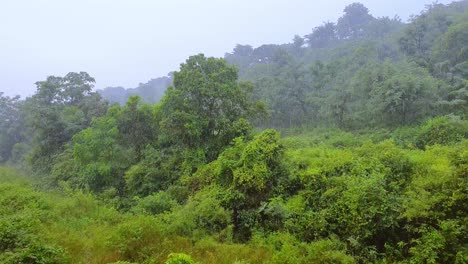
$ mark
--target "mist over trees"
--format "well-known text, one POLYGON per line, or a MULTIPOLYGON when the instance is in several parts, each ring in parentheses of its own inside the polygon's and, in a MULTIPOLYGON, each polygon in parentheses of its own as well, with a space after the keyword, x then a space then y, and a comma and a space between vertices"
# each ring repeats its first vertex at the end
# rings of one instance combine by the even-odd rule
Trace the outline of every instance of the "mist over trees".
POLYGON ((129 98, 133 95, 137 95, 141 97, 144 102, 147 103, 154 104, 160 101, 163 96, 165 91, 172 83, 172 73, 168 76, 156 78, 151 80, 146 83, 140 83, 138 87, 134 88, 113 87, 109 87, 102 89, 96 91, 104 98, 109 101, 113 103, 117 103, 123 106, 129 98))
POLYGON ((241 79, 251 81, 256 87, 256 96, 266 101, 270 111, 270 121, 264 126, 289 127, 322 123, 331 123, 347 129, 369 126, 396 126, 418 122, 429 116, 454 113, 463 113, 466 109, 466 77, 464 69, 466 61, 464 47, 454 47, 467 40, 455 41, 455 38, 462 38, 466 6, 466 2, 457 2, 447 6, 440 4, 431 5, 419 16, 414 16, 409 24, 403 24, 398 17, 392 18, 373 18, 362 4, 355 3, 346 7, 343 15, 336 23, 328 22, 315 28, 303 38, 296 36, 291 44, 275 45, 265 45, 255 49, 251 47, 238 45, 231 53, 225 55, 226 60, 240 68, 241 79), (457 59, 456 63, 438 56, 442 52, 447 52, 447 44, 454 48, 451 52, 457 59), (453 41, 446 40, 451 35, 453 41))
POLYGON ((328 21, 311 29, 305 36, 294 35, 291 43, 256 47, 239 44, 222 58, 207 57, 202 54, 191 56, 168 76, 151 80, 133 89, 114 87, 93 91, 95 79, 85 72, 72 72, 62 76, 50 76, 36 83, 37 93, 25 99, 0 95, 0 259, 2 263, 383 263, 464 263, 468 261, 467 229, 468 123, 466 119, 468 102, 468 4, 466 0, 446 5, 433 3, 405 24, 397 17, 374 17, 362 3, 353 3, 345 7, 342 16, 335 22, 328 21))

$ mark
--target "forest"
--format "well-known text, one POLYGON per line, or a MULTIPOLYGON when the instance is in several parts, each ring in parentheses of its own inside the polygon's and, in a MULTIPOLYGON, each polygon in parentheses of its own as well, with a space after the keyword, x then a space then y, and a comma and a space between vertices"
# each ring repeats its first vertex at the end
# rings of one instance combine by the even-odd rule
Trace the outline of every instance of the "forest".
POLYGON ((0 92, 0 262, 8 264, 111 263, 127 264, 138 263, 183 264, 222 263, 230 264, 369 263, 468 263, 468 0, 445 4, 433 3, 405 24, 400 18, 376 17, 360 2, 345 6, 342 16, 335 22, 325 22, 304 36, 295 35, 291 43, 258 46, 238 45, 222 59, 194 54, 167 76, 153 79, 132 89, 117 87, 94 91, 95 79, 86 72, 71 72, 63 76, 48 76, 37 82, 35 95, 25 98, 7 96, 0 92))

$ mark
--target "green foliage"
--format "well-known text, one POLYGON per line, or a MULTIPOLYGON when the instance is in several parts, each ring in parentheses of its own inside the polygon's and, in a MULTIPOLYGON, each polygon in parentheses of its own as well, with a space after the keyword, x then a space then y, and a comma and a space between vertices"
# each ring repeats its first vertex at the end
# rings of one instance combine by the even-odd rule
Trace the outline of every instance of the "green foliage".
POLYGON ((49 201, 45 200, 42 196, 21 185, 17 185, 18 180, 11 177, 18 177, 18 172, 4 168, 0 168, 0 176, 2 180, 2 184, 0 184, 0 213, 2 216, 0 219, 0 260, 4 263, 57 263, 69 263, 69 259, 65 251, 59 245, 56 241, 48 241, 44 236, 40 234, 40 222, 45 220, 47 216, 46 210, 49 210, 49 201))
MULTIPOLYGON (((217 159, 156 192, 134 199, 126 205, 131 213, 120 213, 103 205, 91 194, 74 191, 65 184, 60 185, 66 197, 34 191, 14 176, 17 172, 4 169, 4 183, 0 185, 0 208, 5 221, 0 221, 3 258, 19 261, 29 257, 60 263, 77 259, 90 263, 125 261, 144 263, 156 258, 161 264, 171 252, 185 252, 204 263, 232 263, 236 260, 251 263, 364 263, 368 262, 435 263, 463 263, 466 253, 466 244, 464 240, 466 216, 464 208, 466 202, 467 140, 460 138, 446 145, 426 145, 425 149, 417 149, 405 144, 401 147, 390 140, 381 141, 382 136, 397 138, 388 132, 375 136, 375 143, 368 140, 370 134, 357 135, 336 130, 316 130, 297 136, 281 139, 275 130, 266 130, 252 138, 236 138, 232 146, 225 149, 217 159), (93 254, 86 256, 81 254, 85 248, 93 254), (229 250, 238 250, 240 254, 231 254, 229 250), (246 242, 237 245, 234 241, 246 242)), ((437 118, 410 130, 410 142, 432 130, 427 129, 460 121, 444 118, 437 118)), ((448 126, 462 132, 467 129, 463 126, 448 126)), ((109 190, 101 194, 102 199, 113 193, 109 190)), ((144 178, 139 181, 145 183, 150 180, 144 178)))
POLYGON ((466 48, 467 47, 462 44, 468 42, 468 33, 466 33, 468 28, 468 23, 463 23, 459 24, 456 24, 448 28, 446 32, 440 38, 434 48, 434 56, 438 62, 439 61, 448 60, 451 65, 456 65, 459 63, 464 62, 468 60, 468 54, 466 48))
POLYGON ((171 213, 164 216, 164 222, 166 223, 169 233, 182 235, 184 236, 200 238, 207 234, 211 234, 219 232, 227 228, 231 222, 231 216, 229 212, 221 206, 221 199, 223 192, 223 190, 217 186, 210 186, 198 192, 187 201, 185 205, 174 209, 171 213))
POLYGON ((377 70, 372 78, 375 80, 371 90, 372 96, 371 103, 376 106, 376 118, 379 123, 402 124, 413 123, 425 116, 427 116, 433 106, 431 106, 431 96, 436 90, 434 84, 438 82, 432 78, 425 70, 414 66, 410 64, 400 64, 398 65, 384 64, 382 69, 377 70), (385 120, 378 120, 382 118, 385 120))
POLYGON ((117 126, 119 133, 119 139, 122 145, 133 150, 135 153, 137 159, 140 159, 146 146, 156 140, 156 132, 158 128, 157 121, 154 116, 154 108, 146 104, 142 105, 140 97, 132 96, 128 100, 125 106, 121 108, 119 112, 116 116, 117 126))
POLYGON ((267 130, 254 137, 252 141, 247 143, 243 148, 238 163, 238 167, 233 170, 233 185, 237 188, 244 190, 246 192, 250 190, 262 191, 268 188, 268 184, 273 184, 275 175, 276 172, 281 154, 281 147, 279 143, 279 134, 273 130, 267 130))
POLYGON ((465 138, 468 138, 468 123, 465 121, 455 119, 457 118, 443 117, 439 117, 430 120, 421 128, 415 140, 415 145, 419 148, 423 149, 427 146, 437 144, 445 145, 458 142, 465 138))
POLYGON ((172 143, 193 149, 202 148, 205 152, 206 157, 210 161, 216 158, 217 154, 236 137, 244 135, 248 132, 249 127, 245 120, 254 113, 254 106, 248 99, 252 88, 249 84, 237 84, 237 70, 221 59, 207 58, 200 54, 189 58, 181 67, 180 71, 174 73, 174 86, 168 89, 162 103, 160 112, 163 116, 161 120, 161 125, 164 139, 172 143))
POLYGON ((275 252, 271 259, 265 263, 357 263, 352 257, 347 255, 345 251, 345 245, 336 239, 327 239, 321 240, 311 243, 304 243, 299 241, 291 235, 282 233, 276 233, 263 238, 261 237, 255 237, 254 240, 256 244, 261 244, 275 252))
MULTIPOLYGON (((139 97, 130 97, 125 107, 114 106, 110 108, 105 116, 95 119, 88 128, 76 133, 61 154, 54 154, 53 161, 52 179, 56 182, 66 181, 78 188, 89 188, 97 193, 111 188, 117 190, 116 196, 126 195, 143 197, 167 188, 174 184, 181 176, 189 176, 208 161, 213 160, 236 137, 249 135, 252 125, 246 120, 261 112, 261 105, 249 101, 252 85, 237 82, 237 70, 221 59, 206 58, 202 55, 190 57, 174 75, 174 86, 170 88, 161 104, 154 106, 140 103, 139 97)), ((65 112, 69 118, 68 124, 72 124, 77 113, 67 108, 65 112)))
MULTIPOLYGON (((121 195, 125 189, 124 175, 129 171, 129 175, 139 174, 141 165, 135 165, 144 155, 151 152, 151 148, 147 147, 155 142, 157 126, 154 117, 153 108, 146 105, 140 105, 139 97, 131 97, 125 107, 112 106, 105 116, 93 120, 91 127, 81 131, 74 136, 64 152, 58 157, 52 172, 52 177, 57 181, 68 181, 79 188, 88 187, 95 191, 100 191, 110 188, 116 188, 121 195)), ((139 190, 140 187, 133 186, 129 188, 137 194, 143 190, 139 190)), ((138 176, 132 177, 128 177, 132 179, 138 176)))
POLYGON ((116 126, 116 119, 103 117, 94 121, 92 127, 82 131, 74 136, 72 143, 64 153, 62 153, 53 169, 52 174, 53 178, 58 181, 66 180, 79 187, 88 187, 95 191, 102 191, 104 188, 115 187, 122 190, 123 178, 123 174, 133 161, 132 152, 119 144, 119 132, 116 126))
POLYGON ((260 220, 256 211, 262 203, 267 201, 276 192, 280 190, 277 188, 285 175, 281 162, 282 154, 282 147, 279 141, 279 133, 273 130, 266 130, 255 136, 252 141, 246 142, 241 138, 236 139, 234 146, 225 150, 216 160, 202 168, 192 177, 187 180, 187 184, 196 190, 202 186, 215 183, 227 190, 221 198, 224 206, 233 211, 232 219, 236 239, 245 240, 251 235, 248 226, 252 225, 260 220))
POLYGON ((168 260, 164 263, 167 264, 196 264, 196 262, 192 260, 192 258, 188 255, 181 253, 172 253, 168 256, 168 260))
MULTIPOLYGON (((0 220, 0 262, 5 263, 163 263, 171 252, 188 252, 196 259, 204 259, 203 263, 233 263, 244 259, 248 263, 259 263, 270 256, 268 250, 247 245, 233 244, 222 244, 212 240, 198 240, 197 244, 185 238, 168 234, 168 225, 159 218, 137 212, 130 214, 119 212, 108 206, 91 194, 72 190, 64 185, 63 194, 42 192, 33 189, 29 179, 21 175, 17 170, 0 167, 0 212, 2 216, 0 220)), ((193 200, 179 215, 177 221, 185 219, 187 214, 197 225, 206 227, 211 225, 211 221, 217 219, 224 221, 230 219, 220 209, 218 201, 212 195, 218 192, 208 191, 193 200)))
POLYGON ((305 36, 308 46, 299 48, 297 42, 280 45, 264 45, 254 49, 249 46, 244 53, 237 50, 225 56, 226 60, 240 68, 240 78, 251 82, 257 87, 254 91, 255 98, 265 100, 270 114, 268 121, 258 123, 262 127, 288 128, 301 126, 334 125, 347 129, 358 129, 364 127, 398 126, 411 124, 436 115, 453 114, 466 115, 467 88, 465 35, 467 3, 462 1, 452 3, 448 5, 438 4, 429 5, 419 16, 414 16, 409 24, 404 25, 398 17, 391 19, 387 17, 376 18, 369 14, 369 10, 359 2, 348 5, 336 23, 327 22, 313 29, 312 33, 305 36))
MULTIPOLYGON (((465 119, 467 101, 466 0, 448 5, 433 4, 404 26, 398 18, 376 18, 359 2, 348 5, 336 23, 327 22, 305 37, 295 36, 291 44, 255 47, 239 45, 225 59, 208 58, 201 54, 189 58, 174 75, 173 82, 158 105, 144 104, 138 96, 129 96, 125 105, 109 107, 93 90, 94 79, 86 73, 70 73, 63 77, 50 76, 38 85, 37 93, 24 101, 0 95, 0 161, 28 169, 42 176, 36 184, 13 169, 0 167, 0 262, 11 263, 195 263, 287 263, 465 263, 468 255, 466 239, 467 227, 468 124, 465 119), (285 128, 284 138, 275 130, 268 127, 285 128), (260 99, 268 104, 269 117, 265 120, 266 109, 260 99), (251 122, 259 128, 254 134, 251 122), (31 167, 22 166, 28 160, 31 167)), ((162 85, 165 78, 142 85, 136 90, 150 96, 149 88, 162 85)))
POLYGON ((132 194, 141 196, 145 196, 157 191, 166 189, 176 181, 181 172, 181 168, 178 168, 182 162, 182 154, 174 151, 172 149, 160 151, 150 147, 143 152, 144 158, 137 164, 129 168, 125 173, 126 188, 132 194))
POLYGON ((359 38, 365 32, 364 29, 367 24, 374 19, 369 13, 369 11, 363 4, 359 3, 353 3, 345 7, 343 16, 339 18, 337 25, 337 30, 338 36, 342 39, 348 39, 359 38))
POLYGON ((65 144, 71 139, 74 134, 88 127, 91 123, 92 117, 98 117, 104 114, 107 108, 107 104, 103 102, 98 94, 92 91, 94 79, 84 72, 78 73, 69 73, 64 77, 49 76, 46 81, 37 82, 37 91, 35 95, 28 99, 25 103, 25 107, 26 121, 28 128, 33 130, 33 148, 29 158, 32 167, 37 174, 42 175, 47 175, 51 170, 54 160, 64 149, 65 144))
POLYGON ((155 214, 161 214, 165 212, 170 211, 178 206, 177 200, 174 200, 170 194, 166 192, 159 192, 137 200, 137 204, 133 208, 134 211, 138 213, 155 214))
POLYGON ((309 46, 315 48, 323 48, 331 44, 337 40, 335 24, 331 22, 327 22, 322 25, 314 28, 313 32, 310 34, 305 36, 307 37, 308 43, 309 46))
POLYGON ((436 144, 443 145, 452 145, 457 143, 468 137, 466 133, 468 125, 466 121, 457 116, 441 116, 426 120, 421 126, 403 127, 399 128, 392 133, 393 140, 400 145, 408 147, 416 147, 420 149, 425 149, 426 146, 431 146, 436 144))

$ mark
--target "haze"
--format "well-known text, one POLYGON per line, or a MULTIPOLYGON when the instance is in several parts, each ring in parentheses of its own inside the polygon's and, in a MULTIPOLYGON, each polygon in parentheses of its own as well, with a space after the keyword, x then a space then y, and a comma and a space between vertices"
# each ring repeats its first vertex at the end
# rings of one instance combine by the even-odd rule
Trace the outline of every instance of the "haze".
MULTIPOLYGON (((316 1, 305 0, 271 1, 263 0, 257 1, 235 0, 223 1, 200 1, 178 0, 174 1, 112 0, 65 1, 61 0, 21 0, 9 1, 3 0, 0 11, 0 90, 8 95, 20 94, 24 97, 34 93, 36 81, 43 80, 49 75, 61 76, 72 71, 85 71, 97 79, 96 88, 115 86, 133 87, 152 78, 163 76, 176 69, 188 56, 199 53, 219 57, 230 51, 238 43, 256 46, 268 43, 280 44, 290 42, 295 34, 302 35, 310 33, 313 27, 320 25, 324 21, 335 21, 342 13, 343 8, 354 0, 316 1)), ((370 9, 371 14, 377 17, 384 16, 392 17, 397 14, 405 21, 413 14, 417 14, 433 1, 419 0, 412 1, 404 0, 383 1, 371 0, 360 1, 370 9)), ((445 4, 452 1, 438 1, 445 4)))

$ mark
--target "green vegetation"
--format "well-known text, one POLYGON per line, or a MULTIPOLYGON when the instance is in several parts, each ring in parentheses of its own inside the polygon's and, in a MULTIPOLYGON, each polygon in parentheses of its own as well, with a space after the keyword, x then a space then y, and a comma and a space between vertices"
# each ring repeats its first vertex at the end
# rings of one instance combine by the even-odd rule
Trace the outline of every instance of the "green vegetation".
POLYGON ((462 139, 445 144, 426 145, 425 150, 418 149, 415 145, 431 126, 440 122, 431 121, 420 127, 412 128, 414 141, 405 141, 406 147, 396 145, 393 140, 388 139, 374 143, 366 139, 368 135, 354 135, 338 130, 327 132, 313 131, 306 134, 280 139, 276 131, 268 130, 247 141, 239 139, 213 162, 203 166, 192 176, 182 178, 172 185, 143 198, 128 195, 127 208, 119 210, 123 197, 117 197, 111 192, 94 193, 71 188, 66 182, 56 191, 38 191, 29 179, 12 169, 2 168, 0 189, 2 218, 0 232, 3 246, 0 257, 8 263, 108 263, 125 260, 134 263, 163 263, 172 252, 183 252, 191 256, 172 254, 167 263, 289 263, 353 263, 382 261, 407 263, 465 263, 468 251, 465 241, 466 221, 468 151, 468 140, 462 139))
POLYGON ((256 48, 240 45, 222 59, 193 55, 171 76, 170 85, 157 104, 149 104, 137 96, 129 96, 125 103, 111 105, 93 90, 94 79, 86 73, 70 73, 63 77, 50 76, 37 84, 37 93, 24 100, 0 95, 0 203, 0 262, 5 263, 163 263, 170 264, 231 263, 467 263, 468 146, 466 22, 468 3, 464 1, 448 5, 434 4, 406 25, 397 19, 373 18, 362 4, 354 3, 345 8, 345 14, 335 23, 327 22, 305 37, 295 36, 293 43, 281 45, 266 45, 256 48))
POLYGON ((256 48, 246 45, 239 45, 230 53, 226 54, 225 59, 230 63, 239 67, 241 80, 252 82, 256 88, 253 96, 267 102, 270 115, 268 120, 257 124, 262 127, 291 128, 301 126, 332 125, 347 129, 359 129, 363 127, 392 127, 417 123, 429 117, 454 113, 464 116, 467 105, 467 64, 466 39, 467 4, 465 0, 448 5, 436 4, 428 6, 422 14, 413 18, 411 23, 405 25, 397 18, 391 19, 387 17, 375 18, 370 15, 368 9, 361 4, 355 3, 346 7, 343 16, 335 23, 329 22, 317 27, 303 38, 296 36, 292 43, 280 45, 264 45, 256 48))

